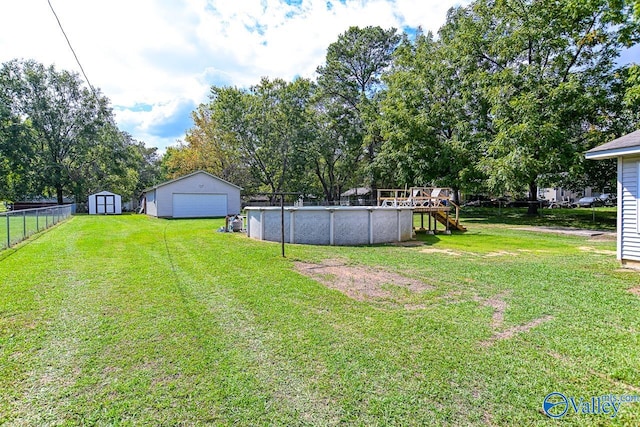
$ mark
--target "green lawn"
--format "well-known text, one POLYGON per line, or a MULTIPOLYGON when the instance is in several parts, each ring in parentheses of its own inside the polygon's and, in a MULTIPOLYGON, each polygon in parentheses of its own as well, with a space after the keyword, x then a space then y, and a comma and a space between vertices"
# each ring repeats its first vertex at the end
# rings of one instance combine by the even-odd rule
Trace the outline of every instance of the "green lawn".
MULTIPOLYGON (((0 253, 0 424, 17 425, 385 425, 548 425, 552 421, 542 414, 542 400, 554 390, 577 398, 616 394, 640 394, 640 297, 628 291, 639 286, 638 273, 620 270, 615 258, 615 241, 518 230, 513 225, 474 221, 466 234, 423 236, 415 244, 354 247, 287 246, 287 259, 279 257, 279 244, 251 240, 240 234, 215 233, 222 220, 160 220, 134 215, 104 217, 76 216, 27 243, 0 253), (377 276, 400 274, 423 284, 412 288, 384 280, 353 298, 296 271, 299 262, 318 264, 318 280, 338 284, 340 272, 324 273, 320 264, 340 265, 343 272, 375 271, 377 276)), ((624 403, 616 416, 567 413, 562 425, 640 425, 640 403, 624 403)), ((348 288, 352 276, 341 283, 348 288)))
POLYGON ((616 227, 616 207, 557 209, 544 208, 539 210, 539 216, 527 216, 527 208, 472 208, 466 207, 461 209, 461 215, 465 223, 470 224, 478 223, 524 225, 549 226, 559 226, 579 228, 585 228, 615 231, 616 227))

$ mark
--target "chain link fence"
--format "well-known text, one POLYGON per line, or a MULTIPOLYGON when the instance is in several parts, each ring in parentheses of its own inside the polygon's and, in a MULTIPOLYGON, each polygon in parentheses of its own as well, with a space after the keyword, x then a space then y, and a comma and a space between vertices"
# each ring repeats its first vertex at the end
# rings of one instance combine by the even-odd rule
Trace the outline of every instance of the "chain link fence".
POLYGON ((62 205, 43 208, 29 209, 5 212, 0 214, 0 250, 6 249, 26 239, 32 235, 48 228, 70 217, 72 213, 72 205, 62 205))

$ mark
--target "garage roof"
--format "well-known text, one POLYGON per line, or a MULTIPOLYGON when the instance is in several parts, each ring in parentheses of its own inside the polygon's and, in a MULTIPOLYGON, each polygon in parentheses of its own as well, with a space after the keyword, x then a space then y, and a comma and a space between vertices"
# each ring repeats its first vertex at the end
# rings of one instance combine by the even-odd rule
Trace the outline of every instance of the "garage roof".
POLYGON ((242 190, 243 188, 236 185, 218 177, 209 173, 205 171, 200 170, 184 176, 176 178, 172 180, 167 181, 148 188, 142 191, 145 193, 158 188, 192 176, 198 174, 204 174, 210 177, 242 190))

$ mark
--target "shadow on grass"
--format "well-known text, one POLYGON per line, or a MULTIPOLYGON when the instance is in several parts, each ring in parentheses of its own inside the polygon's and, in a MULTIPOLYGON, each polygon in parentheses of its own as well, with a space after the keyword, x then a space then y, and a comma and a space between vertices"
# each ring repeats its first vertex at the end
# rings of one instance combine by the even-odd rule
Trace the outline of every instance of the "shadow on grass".
POLYGON ((615 231, 617 218, 616 208, 598 208, 592 209, 586 208, 564 209, 541 209, 538 216, 527 215, 526 208, 463 208, 461 212, 461 222, 465 225, 471 225, 475 223, 537 226, 558 227, 567 227, 598 230, 615 231))
POLYGON ((415 240, 419 242, 421 242, 425 245, 434 245, 440 242, 441 240, 437 235, 422 233, 417 232, 415 236, 415 240))

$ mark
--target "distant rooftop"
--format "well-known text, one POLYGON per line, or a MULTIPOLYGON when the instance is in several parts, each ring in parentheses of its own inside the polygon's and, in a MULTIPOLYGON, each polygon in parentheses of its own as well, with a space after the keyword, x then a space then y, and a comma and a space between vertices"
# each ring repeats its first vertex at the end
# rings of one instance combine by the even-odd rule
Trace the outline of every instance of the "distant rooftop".
POLYGON ((371 193, 371 189, 367 187, 359 187, 357 188, 352 188, 346 191, 341 194, 342 197, 347 197, 359 195, 367 195, 371 193))

